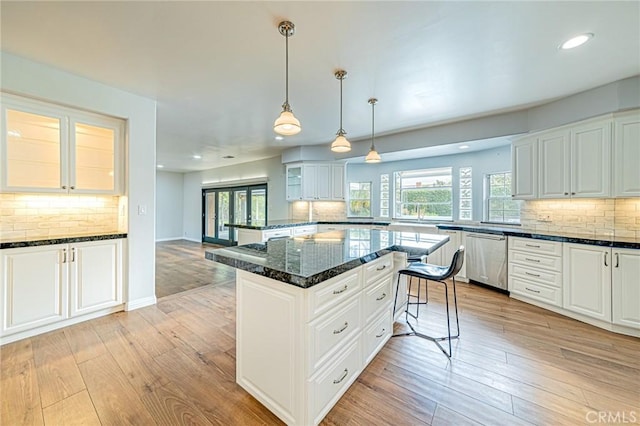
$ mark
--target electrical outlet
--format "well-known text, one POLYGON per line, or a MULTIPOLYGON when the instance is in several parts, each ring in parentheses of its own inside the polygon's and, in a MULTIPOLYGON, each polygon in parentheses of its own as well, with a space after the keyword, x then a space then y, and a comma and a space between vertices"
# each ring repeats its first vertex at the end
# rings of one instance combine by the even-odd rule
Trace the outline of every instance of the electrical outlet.
POLYGON ((538 220, 540 222, 551 222, 552 220, 550 215, 538 215, 537 221, 538 220))

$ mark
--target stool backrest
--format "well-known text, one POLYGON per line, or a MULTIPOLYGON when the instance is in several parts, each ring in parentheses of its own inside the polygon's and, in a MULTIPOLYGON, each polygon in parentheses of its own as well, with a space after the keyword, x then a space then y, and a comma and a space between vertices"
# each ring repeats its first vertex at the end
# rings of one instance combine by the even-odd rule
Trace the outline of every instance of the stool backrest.
POLYGON ((459 272, 463 265, 464 259, 465 247, 461 245, 456 251, 453 256, 452 261, 445 275, 442 279, 447 279, 455 275, 459 272))

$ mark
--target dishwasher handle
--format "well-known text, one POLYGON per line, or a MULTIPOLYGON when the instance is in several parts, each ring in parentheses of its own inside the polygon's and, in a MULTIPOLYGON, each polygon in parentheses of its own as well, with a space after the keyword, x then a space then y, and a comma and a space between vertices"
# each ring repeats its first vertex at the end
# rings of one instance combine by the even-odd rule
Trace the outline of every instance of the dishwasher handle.
POLYGON ((472 238, 485 239, 499 241, 503 241, 507 238, 504 235, 486 234, 469 233, 465 236, 468 238, 472 238))

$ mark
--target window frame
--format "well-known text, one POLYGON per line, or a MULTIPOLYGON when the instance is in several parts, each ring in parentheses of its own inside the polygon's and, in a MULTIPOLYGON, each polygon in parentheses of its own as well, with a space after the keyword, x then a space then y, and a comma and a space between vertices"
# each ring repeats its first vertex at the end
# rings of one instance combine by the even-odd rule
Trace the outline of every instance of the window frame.
POLYGON ((454 187, 454 166, 445 166, 443 167, 436 167, 421 169, 417 169, 397 171, 393 172, 393 181, 394 185, 393 190, 393 218, 400 220, 438 221, 453 221, 454 213, 454 200, 455 196, 454 187), (440 187, 427 186, 421 187, 431 191, 447 189, 450 191, 450 201, 447 203, 431 203, 434 204, 448 204, 450 208, 450 215, 446 217, 442 216, 437 216, 421 217, 419 213, 415 216, 401 216, 402 205, 407 204, 402 201, 403 191, 414 190, 418 188, 407 188, 403 189, 402 184, 403 179, 402 174, 409 174, 413 173, 415 177, 422 177, 444 176, 446 173, 434 174, 438 171, 448 171, 448 175, 450 182, 449 186, 438 186, 440 187), (400 210, 398 212, 398 205, 400 210))
POLYGON ((483 213, 483 222, 510 225, 521 225, 521 218, 520 214, 521 210, 521 202, 519 202, 520 207, 518 210, 518 221, 507 221, 504 214, 505 210, 503 204, 502 213, 502 221, 491 220, 491 200, 496 199, 506 201, 518 201, 512 199, 510 193, 511 185, 503 185, 508 190, 506 195, 499 197, 491 197, 491 177, 497 175, 504 175, 509 174, 511 179, 513 179, 513 175, 512 171, 502 171, 500 172, 496 172, 486 173, 484 176, 484 189, 483 200, 484 204, 483 213))
MULTIPOLYGON (((372 189, 373 185, 371 181, 350 181, 347 185, 348 196, 347 209, 347 217, 360 218, 372 218, 372 189), (369 184, 368 194, 368 198, 352 198, 352 192, 351 185, 354 184, 369 184), (352 210, 352 201, 368 201, 368 215, 361 215, 355 214, 352 210)), ((364 189, 360 189, 360 191, 365 191, 364 189)))

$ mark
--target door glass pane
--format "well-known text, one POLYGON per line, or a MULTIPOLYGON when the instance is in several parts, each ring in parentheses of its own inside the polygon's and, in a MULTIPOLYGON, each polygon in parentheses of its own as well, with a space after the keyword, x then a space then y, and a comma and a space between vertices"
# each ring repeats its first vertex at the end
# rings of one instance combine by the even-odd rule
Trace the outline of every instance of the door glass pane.
POLYGON ((259 226, 266 226, 266 189, 255 189, 251 191, 251 224, 259 226))
POLYGON ((216 192, 207 192, 205 198, 205 237, 215 238, 215 232, 216 228, 215 225, 215 221, 216 213, 215 215, 216 197, 216 192))
POLYGON ((59 119, 15 110, 7 110, 7 136, 7 185, 11 187, 61 188, 61 127, 59 119))
POLYGON ((235 190, 234 193, 234 224, 248 224, 247 198, 247 190, 235 190))
POLYGON ((84 124, 75 123, 75 187, 78 189, 89 189, 110 191, 114 189, 115 133, 113 129, 84 124))
POLYGON ((220 239, 229 239, 229 228, 223 224, 230 223, 230 191, 222 191, 218 193, 218 210, 216 226, 217 226, 218 233, 217 237, 220 239))

